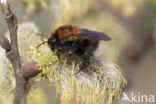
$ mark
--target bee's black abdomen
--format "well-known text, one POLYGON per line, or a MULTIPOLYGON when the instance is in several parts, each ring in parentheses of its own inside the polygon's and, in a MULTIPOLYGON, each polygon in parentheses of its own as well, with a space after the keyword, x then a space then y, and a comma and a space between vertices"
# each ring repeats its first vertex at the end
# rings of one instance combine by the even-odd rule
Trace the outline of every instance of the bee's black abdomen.
POLYGON ((87 39, 86 39, 82 41, 78 41, 79 47, 76 52, 79 56, 86 56, 84 55, 88 56, 86 55, 92 56, 94 51, 96 51, 97 48, 99 43, 98 41, 94 41, 87 39))

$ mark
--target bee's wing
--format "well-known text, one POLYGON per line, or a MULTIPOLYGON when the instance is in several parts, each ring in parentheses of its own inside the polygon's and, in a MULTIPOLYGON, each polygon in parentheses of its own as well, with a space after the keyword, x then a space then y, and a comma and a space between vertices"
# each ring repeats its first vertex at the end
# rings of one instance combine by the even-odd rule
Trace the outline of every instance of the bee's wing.
POLYGON ((94 31, 89 30, 82 28, 80 30, 80 34, 79 35, 81 39, 88 39, 99 40, 103 40, 108 41, 112 39, 107 35, 105 33, 94 31))

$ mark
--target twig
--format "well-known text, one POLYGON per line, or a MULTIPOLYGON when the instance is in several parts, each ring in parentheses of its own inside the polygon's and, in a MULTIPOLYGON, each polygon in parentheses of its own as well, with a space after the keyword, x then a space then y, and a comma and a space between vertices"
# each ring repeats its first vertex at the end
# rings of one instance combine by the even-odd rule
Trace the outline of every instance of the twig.
POLYGON ((8 27, 10 34, 11 43, 9 43, 8 39, 3 36, 0 37, 0 43, 1 47, 5 49, 6 51, 6 55, 7 57, 11 62, 12 63, 15 75, 16 82, 16 86, 14 94, 15 96, 15 100, 16 104, 26 104, 26 94, 27 96, 26 87, 27 83, 29 79, 30 78, 36 76, 40 71, 38 70, 39 68, 35 62, 28 62, 22 66, 21 64, 19 51, 18 50, 17 35, 17 31, 18 27, 17 20, 16 16, 12 12, 9 3, 5 1, 7 0, 2 0, 1 3, 2 11, 5 18, 7 22, 8 26, 8 27))

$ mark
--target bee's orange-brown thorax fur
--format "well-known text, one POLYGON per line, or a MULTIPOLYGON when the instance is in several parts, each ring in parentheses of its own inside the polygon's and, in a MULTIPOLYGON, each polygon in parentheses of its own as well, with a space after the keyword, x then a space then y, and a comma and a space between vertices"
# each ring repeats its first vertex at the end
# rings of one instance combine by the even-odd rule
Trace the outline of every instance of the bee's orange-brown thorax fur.
POLYGON ((76 41, 80 32, 79 28, 75 26, 69 25, 65 25, 60 27, 54 32, 56 32, 61 43, 62 44, 63 44, 67 41, 76 41))

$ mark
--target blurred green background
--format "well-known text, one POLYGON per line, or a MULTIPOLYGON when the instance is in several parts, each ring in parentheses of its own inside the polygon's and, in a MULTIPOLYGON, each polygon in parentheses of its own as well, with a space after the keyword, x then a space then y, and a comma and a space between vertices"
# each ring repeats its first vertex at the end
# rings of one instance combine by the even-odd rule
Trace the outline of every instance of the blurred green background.
MULTIPOLYGON (((156 0, 14 0, 10 0, 12 10, 17 16, 20 25, 23 22, 30 21, 36 24, 40 29, 40 33, 42 37, 49 37, 51 33, 58 27, 65 24, 71 24, 93 30, 101 31, 105 33, 111 37, 112 41, 108 42, 104 42, 103 47, 103 55, 106 59, 119 65, 123 68, 124 74, 127 80, 128 84, 123 91, 129 95, 133 92, 137 94, 139 92, 147 95, 151 94, 156 96, 156 85, 155 81, 156 77, 156 0)), ((39 82, 37 86, 37 91, 34 91, 34 95, 30 95, 30 104, 59 104, 59 100, 55 98, 55 89, 48 87, 48 81, 44 80, 39 82)), ((0 10, 0 35, 4 35, 7 30, 7 25, 2 15, 2 13, 0 10)), ((130 104, 132 103, 127 102, 123 104, 130 104)), ((119 101, 119 104, 124 103, 119 101)), ((0 97, 0 103, 2 102, 0 97)))

